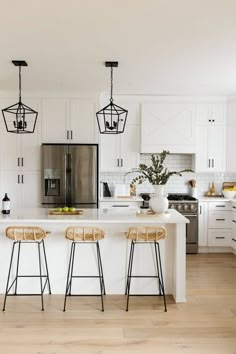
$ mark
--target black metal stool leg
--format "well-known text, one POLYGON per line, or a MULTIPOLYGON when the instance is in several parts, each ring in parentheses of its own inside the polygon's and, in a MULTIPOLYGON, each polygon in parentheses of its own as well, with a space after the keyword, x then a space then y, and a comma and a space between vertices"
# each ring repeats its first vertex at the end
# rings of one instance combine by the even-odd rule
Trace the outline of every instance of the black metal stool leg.
POLYGON ((49 294, 51 294, 51 287, 50 283, 49 274, 47 260, 45 247, 44 240, 42 240, 42 244, 44 256, 45 265, 46 269, 47 278, 48 286, 49 294))
POLYGON ((74 244, 73 247, 72 259, 71 268, 70 280, 69 287, 69 291, 68 295, 71 295, 72 282, 73 276, 74 263, 75 251, 76 243, 74 242, 72 243, 74 244))
POLYGON ((130 252, 129 260, 128 264, 127 277, 126 285, 125 294, 126 296, 127 294, 128 286, 128 282, 130 271, 130 267, 132 256, 131 258, 133 244, 132 243, 131 241, 130 252))
POLYGON ((67 310, 66 309, 66 302, 70 286, 71 280, 72 280, 71 277, 71 269, 72 265, 73 255, 74 242, 72 242, 71 247, 69 262, 68 269, 67 279, 66 286, 64 302, 64 306, 63 311, 67 310))
POLYGON ((5 311, 6 301, 8 293, 10 289, 8 289, 9 285, 10 276, 12 265, 13 258, 14 254, 15 244, 18 242, 14 242, 12 248, 11 258, 10 261, 9 268, 7 281, 5 294, 3 307, 3 311, 5 311))
POLYGON ((106 295, 105 286, 103 271, 101 256, 100 249, 99 241, 98 244, 98 253, 100 268, 102 276, 103 290, 103 295, 106 295))
POLYGON ((44 307, 43 294, 43 288, 42 275, 42 271, 41 256, 40 246, 40 242, 37 242, 38 250, 38 254, 39 266, 39 270, 40 276, 39 274, 40 280, 41 295, 41 299, 42 311, 44 311, 44 307))
POLYGON ((166 300, 165 295, 164 283, 163 279, 162 266, 161 260, 160 251, 159 243, 157 243, 158 249, 159 262, 160 270, 161 283, 163 295, 164 302, 165 312, 167 312, 166 300))
POLYGON ((16 274, 15 289, 15 296, 17 293, 17 289, 18 275, 19 267, 20 253, 21 245, 21 241, 19 241, 18 244, 18 248, 17 261, 16 274))
POLYGON ((101 296, 102 312, 104 311, 103 295, 103 287, 102 274, 100 265, 99 252, 99 245, 98 241, 96 242, 97 256, 98 268, 99 278, 100 286, 101 296))
POLYGON ((162 293, 162 288, 160 276, 159 264, 158 260, 157 247, 157 242, 154 242, 155 255, 156 261, 157 275, 159 286, 159 295, 163 294, 162 293))
POLYGON ((133 259, 134 253, 134 249, 135 243, 136 242, 132 241, 131 246, 130 255, 131 259, 130 266, 130 272, 127 279, 127 296, 126 311, 128 311, 129 302, 130 290, 130 289, 132 274, 133 259))

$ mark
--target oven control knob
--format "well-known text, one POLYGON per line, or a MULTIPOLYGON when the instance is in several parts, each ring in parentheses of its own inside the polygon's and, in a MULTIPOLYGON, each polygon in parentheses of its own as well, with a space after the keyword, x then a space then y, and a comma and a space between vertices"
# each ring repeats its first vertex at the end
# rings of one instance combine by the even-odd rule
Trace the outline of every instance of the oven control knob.
POLYGON ((196 208, 195 207, 192 203, 190 206, 190 210, 192 211, 196 208))
POLYGON ((172 209, 176 209, 175 208, 174 204, 170 204, 170 208, 172 209))
POLYGON ((188 209, 188 205, 186 203, 184 206, 184 210, 187 211, 188 209))
POLYGON ((180 204, 178 204, 177 209, 180 210, 182 209, 182 205, 180 204))

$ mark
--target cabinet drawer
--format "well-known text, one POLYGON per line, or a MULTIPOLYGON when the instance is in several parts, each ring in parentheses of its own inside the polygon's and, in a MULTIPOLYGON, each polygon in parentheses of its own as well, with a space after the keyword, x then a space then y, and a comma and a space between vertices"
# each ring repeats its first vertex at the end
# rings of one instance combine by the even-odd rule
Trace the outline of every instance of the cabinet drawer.
POLYGON ((221 229, 219 230, 213 229, 209 230, 208 231, 208 246, 230 247, 231 245, 231 241, 232 237, 231 234, 231 230, 227 230, 221 229))
POLYGON ((131 208, 138 209, 141 204, 141 202, 127 202, 123 201, 119 202, 113 201, 115 202, 110 201, 108 202, 100 202, 99 206, 100 206, 101 209, 106 209, 123 210, 129 209, 131 208))
POLYGON ((217 212, 219 211, 209 211, 208 227, 211 228, 231 228, 232 226, 232 213, 229 211, 221 212, 223 211, 217 212))
POLYGON ((218 211, 222 210, 223 211, 231 211, 232 208, 231 203, 231 202, 224 201, 222 201, 217 202, 209 202, 209 210, 215 211, 214 210, 218 211))

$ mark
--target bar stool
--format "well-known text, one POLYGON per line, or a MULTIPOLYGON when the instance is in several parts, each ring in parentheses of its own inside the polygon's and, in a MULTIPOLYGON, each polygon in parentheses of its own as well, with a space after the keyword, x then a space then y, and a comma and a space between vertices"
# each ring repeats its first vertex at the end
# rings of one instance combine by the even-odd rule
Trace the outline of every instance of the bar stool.
POLYGON ((148 226, 141 226, 139 227, 129 227, 127 235, 127 239, 131 240, 130 254, 129 259, 128 265, 127 280, 125 294, 127 296, 126 311, 128 311, 129 303, 130 292, 131 278, 157 278, 159 285, 159 296, 163 295, 164 302, 165 312, 167 311, 165 295, 164 285, 160 253, 159 242, 157 242, 166 238, 167 232, 164 227, 148 226), (139 244, 143 244, 143 243, 147 244, 148 243, 155 245, 154 246, 156 265, 156 270, 157 274, 148 276, 140 275, 132 275, 133 260, 134 254, 135 245, 139 244))
POLYGON ((65 294, 63 311, 67 310, 66 309, 66 302, 68 296, 87 296, 85 295, 71 294, 72 280, 75 278, 98 278, 100 285, 100 295, 101 299, 102 311, 104 311, 103 295, 106 294, 105 290, 105 286, 103 272, 101 256, 99 244, 99 240, 102 240, 104 237, 104 231, 100 228, 96 227, 78 226, 72 226, 67 228, 65 234, 65 238, 72 241, 69 262, 67 278, 65 294), (98 275, 91 276, 89 275, 73 275, 74 262, 75 254, 75 247, 79 244, 90 244, 96 244, 97 257, 98 267, 98 275))
POLYGON ((10 262, 7 281, 5 294, 3 307, 3 311, 5 311, 7 296, 15 296, 19 295, 24 296, 41 296, 41 301, 42 311, 44 311, 44 306, 43 295, 46 285, 48 284, 49 295, 51 292, 51 288, 50 284, 46 254, 44 242, 44 238, 46 238, 48 232, 44 231, 42 228, 33 226, 11 226, 6 229, 6 236, 14 241, 13 243, 10 262), (39 275, 19 275, 20 252, 22 244, 33 244, 33 243, 37 244, 38 252, 39 271, 39 275), (17 292, 18 278, 28 278, 26 277, 40 278, 40 294, 18 294, 17 292), (18 244, 17 259, 16 270, 16 274, 14 279, 9 286, 10 277, 14 255, 15 247, 18 244), (42 270, 41 247, 43 252, 46 274, 42 274, 42 270), (9 291, 14 287, 14 293, 9 295, 9 291), (46 280, 43 286, 43 278, 46 280))

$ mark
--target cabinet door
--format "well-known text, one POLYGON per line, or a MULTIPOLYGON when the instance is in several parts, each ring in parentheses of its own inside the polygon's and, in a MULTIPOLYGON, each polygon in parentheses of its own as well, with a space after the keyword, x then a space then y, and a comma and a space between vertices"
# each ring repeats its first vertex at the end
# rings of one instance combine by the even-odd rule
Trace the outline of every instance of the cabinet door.
POLYGON ((226 122, 226 116, 225 112, 226 108, 226 104, 224 103, 211 103, 213 104, 205 103, 200 103, 196 105, 196 120, 198 125, 224 125, 226 122))
POLYGON ((21 155, 20 148, 20 134, 16 134, 7 132, 5 126, 4 122, 1 122, 0 125, 1 132, 0 133, 0 155, 1 157, 0 162, 1 170, 15 170, 19 167, 20 169, 20 164, 21 160, 20 159, 21 155))
POLYGON ((42 143, 56 143, 69 142, 70 137, 69 136, 69 130, 68 125, 69 127, 68 116, 68 104, 67 100, 63 99, 43 99, 42 102, 42 143))
POLYGON ((6 194, 7 192, 9 199, 10 197, 10 208, 16 208, 20 206, 19 199, 20 201, 20 175, 18 171, 1 171, 1 193, 3 197, 5 192, 6 194))
POLYGON ((231 247, 231 240, 232 238, 230 229, 209 229, 208 232, 208 246, 217 247, 231 247))
POLYGON ((23 180, 21 176, 20 193, 20 207, 30 208, 34 208, 42 206, 41 205, 41 187, 40 189, 41 183, 40 184, 41 179, 41 175, 40 171, 26 171, 22 174, 23 178, 23 180))
POLYGON ((138 167, 139 162, 140 142, 139 136, 140 132, 139 126, 137 125, 127 125, 125 128, 125 132, 122 134, 120 134, 120 153, 119 153, 121 161, 120 164, 122 169, 125 170, 129 171, 131 168, 138 167))
POLYGON ((198 126, 197 129, 197 145, 195 161, 196 166, 195 167, 196 172, 206 172, 208 171, 210 167, 208 155, 208 130, 209 129, 204 126, 198 126))
POLYGON ((93 143, 97 142, 97 130, 95 124, 97 124, 96 119, 95 102, 91 100, 81 99, 74 99, 70 101, 70 129, 72 132, 72 143, 93 143))
POLYGON ((185 103, 169 103, 162 103, 144 104, 142 105, 141 126, 141 152, 146 153, 160 152, 164 150, 168 150, 172 153, 196 153, 195 122, 195 107, 193 104, 185 103))
POLYGON ((200 203, 199 204, 199 236, 198 245, 206 247, 208 243, 207 241, 208 231, 208 202, 202 202, 200 203))
MULTIPOLYGON (((227 156, 226 164, 226 168, 227 172, 236 172, 236 160, 235 156, 236 148, 236 125, 228 125, 226 129, 226 158, 227 156)), ((235 121, 236 123, 236 119, 235 117, 235 121)))
POLYGON ((20 161, 21 166, 21 170, 40 170, 41 168, 41 156, 40 152, 41 142, 41 115, 39 103, 36 101, 32 100, 28 101, 27 99, 27 103, 29 102, 30 107, 33 107, 39 113, 38 116, 36 124, 35 131, 33 134, 22 134, 20 137, 21 148, 20 149, 21 160, 20 161))
POLYGON ((197 126, 197 140, 196 163, 196 172, 211 172, 218 171, 220 172, 225 170, 225 158, 226 160, 225 151, 225 126, 215 126, 197 126))
POLYGON ((215 103, 210 105, 210 119, 212 124, 218 125, 222 125, 226 124, 226 104, 224 103, 215 103))
POLYGON ((120 165, 119 150, 119 136, 115 135, 100 134, 100 167, 101 171, 116 171, 120 169, 120 165))
POLYGON ((224 171, 225 169, 226 155, 226 140, 225 142, 226 135, 226 131, 225 126, 212 126, 208 128, 208 158, 210 161, 211 167, 210 167, 212 171, 224 171))

